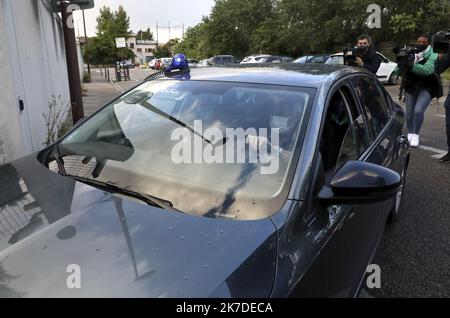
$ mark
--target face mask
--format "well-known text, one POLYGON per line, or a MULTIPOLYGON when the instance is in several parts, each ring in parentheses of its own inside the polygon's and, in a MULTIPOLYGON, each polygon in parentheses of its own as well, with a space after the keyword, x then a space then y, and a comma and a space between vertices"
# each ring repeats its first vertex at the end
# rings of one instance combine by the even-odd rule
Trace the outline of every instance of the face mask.
POLYGON ((417 45, 416 48, 419 52, 421 52, 425 51, 428 47, 428 45, 423 44, 421 45, 417 45))
POLYGON ((286 117, 276 116, 272 116, 270 124, 272 129, 276 128, 280 129, 280 132, 287 130, 288 126, 288 118, 286 117))
POLYGON ((369 46, 367 45, 363 45, 361 46, 357 46, 359 52, 365 54, 368 50, 369 46))

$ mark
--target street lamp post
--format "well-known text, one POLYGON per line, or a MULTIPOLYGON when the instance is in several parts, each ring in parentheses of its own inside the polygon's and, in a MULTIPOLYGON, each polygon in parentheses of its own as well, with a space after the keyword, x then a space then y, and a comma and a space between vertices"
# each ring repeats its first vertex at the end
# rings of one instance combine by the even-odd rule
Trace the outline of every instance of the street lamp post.
MULTIPOLYGON (((85 17, 84 10, 82 10, 83 23, 84 27, 85 45, 85 49, 87 46, 88 42, 86 28, 85 17)), ((86 54, 86 59, 88 70, 89 78, 91 74, 90 67, 89 54, 86 54)))
POLYGON ((75 32, 73 26, 73 17, 72 12, 69 8, 69 2, 61 0, 60 5, 63 23, 63 30, 67 64, 70 94, 72 109, 73 123, 75 124, 84 117, 84 113, 82 96, 80 75, 78 66, 77 47, 76 48, 75 32))

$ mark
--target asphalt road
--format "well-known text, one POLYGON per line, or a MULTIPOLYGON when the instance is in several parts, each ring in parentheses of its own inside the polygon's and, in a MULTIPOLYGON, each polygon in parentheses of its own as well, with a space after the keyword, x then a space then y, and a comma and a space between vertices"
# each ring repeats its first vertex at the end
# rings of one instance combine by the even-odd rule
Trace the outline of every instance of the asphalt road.
MULTIPOLYGON (((411 160, 407 178, 407 184, 402 209, 402 217, 396 224, 388 225, 373 263, 380 265, 382 272, 381 289, 368 291, 369 295, 376 297, 450 297, 450 164, 442 164, 438 162, 439 150, 447 150, 445 131, 445 122, 443 104, 442 98, 439 106, 433 101, 426 113, 424 126, 421 133, 423 149, 412 149, 411 160)), ((386 87, 395 99, 398 94, 398 87, 386 87)))

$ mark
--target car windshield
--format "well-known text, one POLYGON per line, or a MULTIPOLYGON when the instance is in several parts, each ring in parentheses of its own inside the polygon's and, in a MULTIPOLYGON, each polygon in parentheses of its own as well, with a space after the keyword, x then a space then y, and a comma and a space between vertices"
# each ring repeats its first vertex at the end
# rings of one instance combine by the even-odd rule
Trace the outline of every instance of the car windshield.
POLYGON ((306 63, 306 62, 309 57, 308 56, 304 56, 302 57, 301 57, 293 61, 295 62, 292 63, 306 63))
POLYGON ((63 162, 64 174, 107 184, 127 190, 160 198, 169 202, 178 210, 191 215, 246 220, 254 220, 268 217, 280 209, 287 198, 292 176, 291 162, 299 153, 298 139, 305 124, 306 111, 310 106, 315 93, 315 89, 256 84, 201 81, 181 81, 169 79, 160 79, 144 83, 98 112, 69 134, 58 146, 59 164, 63 162))

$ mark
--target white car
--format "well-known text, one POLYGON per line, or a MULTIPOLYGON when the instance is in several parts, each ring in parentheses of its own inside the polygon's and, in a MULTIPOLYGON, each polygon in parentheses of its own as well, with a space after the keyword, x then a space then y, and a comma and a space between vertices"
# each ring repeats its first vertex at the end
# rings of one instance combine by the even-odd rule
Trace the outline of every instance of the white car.
MULTIPOLYGON (((389 84, 390 85, 396 85, 399 80, 399 76, 395 75, 394 71, 397 66, 397 63, 391 61, 379 52, 375 52, 378 54, 382 61, 379 69, 376 75, 380 82, 389 84)), ((327 60, 325 64, 344 64, 343 57, 343 53, 338 53, 331 55, 329 59, 327 60)))
POLYGON ((155 66, 155 64, 158 59, 155 58, 151 60, 148 65, 149 65, 149 67, 153 69, 155 66))
POLYGON ((243 59, 240 64, 249 64, 264 63, 264 62, 266 59, 271 57, 271 55, 261 54, 259 55, 254 55, 248 56, 243 59))

